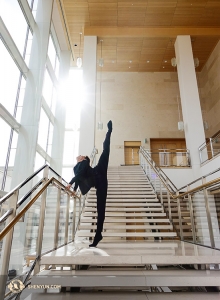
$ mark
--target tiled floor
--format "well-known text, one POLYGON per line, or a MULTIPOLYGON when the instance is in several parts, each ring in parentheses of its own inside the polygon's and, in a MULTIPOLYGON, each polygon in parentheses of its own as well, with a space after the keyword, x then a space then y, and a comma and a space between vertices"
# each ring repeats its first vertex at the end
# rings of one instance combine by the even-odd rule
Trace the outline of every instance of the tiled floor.
POLYGON ((176 300, 220 300, 220 293, 156 293, 134 292, 107 292, 109 293, 103 292, 96 293, 91 292, 85 293, 73 293, 57 294, 53 294, 47 293, 49 294, 36 293, 29 296, 26 300, 74 300, 119 300, 176 300))

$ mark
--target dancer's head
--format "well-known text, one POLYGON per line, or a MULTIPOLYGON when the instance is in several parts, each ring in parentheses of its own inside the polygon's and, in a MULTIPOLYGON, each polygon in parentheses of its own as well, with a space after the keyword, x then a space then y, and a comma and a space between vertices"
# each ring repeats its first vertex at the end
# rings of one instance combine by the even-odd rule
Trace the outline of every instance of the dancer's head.
POLYGON ((80 161, 87 160, 90 164, 90 160, 88 156, 84 156, 80 155, 77 157, 76 156, 77 163, 82 162, 80 161))

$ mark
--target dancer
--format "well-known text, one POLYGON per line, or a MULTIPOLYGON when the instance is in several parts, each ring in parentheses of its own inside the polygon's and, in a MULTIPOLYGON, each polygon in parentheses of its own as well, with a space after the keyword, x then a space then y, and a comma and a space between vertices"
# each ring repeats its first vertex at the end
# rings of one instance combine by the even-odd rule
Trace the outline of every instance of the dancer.
POLYGON ((77 157, 77 164, 74 168, 75 178, 74 176, 67 186, 68 190, 74 182, 75 183, 74 192, 78 189, 78 185, 83 195, 85 195, 92 187, 96 187, 97 205, 97 228, 93 243, 88 246, 91 247, 96 247, 103 237, 102 236, 103 225, 105 217, 105 212, 107 193, 108 186, 107 175, 108 164, 109 160, 110 148, 110 138, 112 130, 112 121, 109 121, 107 125, 108 129, 103 145, 103 151, 100 157, 97 165, 93 168, 89 166, 90 160, 88 156, 81 156, 81 155, 77 157))

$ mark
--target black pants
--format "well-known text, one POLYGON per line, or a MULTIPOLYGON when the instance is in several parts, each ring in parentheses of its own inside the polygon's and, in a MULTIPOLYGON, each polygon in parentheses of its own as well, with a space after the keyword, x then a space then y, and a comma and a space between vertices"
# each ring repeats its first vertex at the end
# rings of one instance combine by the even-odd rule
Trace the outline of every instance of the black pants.
POLYGON ((97 227, 96 234, 98 235, 102 233, 105 216, 105 212, 107 193, 108 186, 107 175, 108 164, 109 160, 110 148, 110 139, 111 133, 109 130, 106 135, 106 137, 103 144, 103 151, 101 155, 97 165, 94 169, 95 173, 95 184, 97 200, 97 227))

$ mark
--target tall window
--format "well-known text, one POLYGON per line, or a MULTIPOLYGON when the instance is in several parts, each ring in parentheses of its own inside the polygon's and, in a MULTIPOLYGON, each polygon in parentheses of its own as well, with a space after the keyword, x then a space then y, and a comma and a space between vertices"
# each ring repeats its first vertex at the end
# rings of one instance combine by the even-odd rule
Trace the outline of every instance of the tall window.
POLYGON ((28 3, 32 11, 32 13, 34 17, 35 18, 36 18, 36 14, 38 2, 38 0, 28 0, 28 3))
POLYGON ((13 115, 15 106, 16 98, 18 87, 20 72, 13 60, 11 56, 3 44, 1 40, 0 43, 0 66, 1 64, 0 80, 1 84, 0 85, 0 101, 3 106, 13 115))
POLYGON ((22 56, 24 51, 26 38, 27 30, 28 25, 23 14, 19 4, 17 0, 1 0, 0 3, 0 7, 1 15, 2 19, 17 47, 21 54, 22 56))
POLYGON ((59 58, 57 54, 56 48, 55 48, 53 40, 51 36, 51 34, 49 40, 48 52, 48 56, 49 58, 55 73, 55 74, 58 79, 59 69, 59 64, 60 66, 59 58))
POLYGON ((2 190, 9 191, 10 187, 13 170, 14 161, 17 144, 17 138, 18 136, 16 132, 12 135, 10 149, 10 156, 8 156, 9 154, 8 150, 10 137, 11 137, 11 128, 4 120, 0 118, 1 137, 1 141, 0 162, 0 189, 2 190), (6 162, 8 159, 7 170, 6 169, 6 162))
POLYGON ((65 126, 66 128, 64 144, 63 167, 62 171, 62 175, 64 179, 69 180, 73 173, 73 167, 76 162, 76 156, 78 156, 79 141, 80 125, 80 114, 84 96, 83 93, 83 74, 82 70, 71 69, 69 76, 68 85, 65 102, 66 108, 66 122, 65 126))

